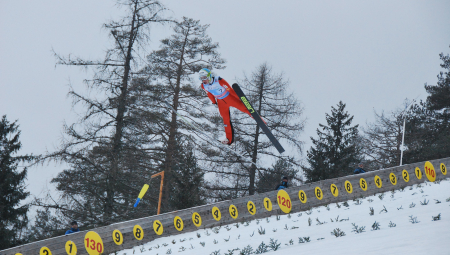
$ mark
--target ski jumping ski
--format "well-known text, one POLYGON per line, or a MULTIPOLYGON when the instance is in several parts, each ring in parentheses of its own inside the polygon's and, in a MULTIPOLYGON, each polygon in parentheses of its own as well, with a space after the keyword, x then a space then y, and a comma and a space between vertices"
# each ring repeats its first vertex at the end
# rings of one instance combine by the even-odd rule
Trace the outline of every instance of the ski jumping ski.
POLYGON ((257 112, 250 103, 249 101, 241 89, 238 84, 234 83, 232 86, 233 89, 239 97, 240 99, 247 108, 257 123, 261 128, 280 154, 284 152, 285 150, 274 136, 270 130, 257 112))

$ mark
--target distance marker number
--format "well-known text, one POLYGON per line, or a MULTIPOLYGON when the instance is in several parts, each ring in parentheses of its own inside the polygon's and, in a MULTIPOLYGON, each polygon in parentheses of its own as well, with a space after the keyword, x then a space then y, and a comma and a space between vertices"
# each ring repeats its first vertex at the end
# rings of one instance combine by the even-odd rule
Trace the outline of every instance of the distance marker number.
POLYGON ((405 182, 409 182, 409 172, 408 174, 407 170, 403 170, 402 173, 402 177, 405 182))
POLYGON ((307 198, 306 193, 302 190, 300 190, 299 193, 299 199, 302 203, 306 203, 307 202, 307 198))
POLYGON ((236 206, 232 204, 232 205, 229 206, 229 210, 230 216, 234 219, 236 219, 238 216, 238 211, 236 206))
POLYGON ((118 230, 117 229, 113 231, 112 235, 113 241, 114 241, 116 245, 120 245, 123 244, 123 237, 122 233, 118 230))
POLYGON ((163 225, 159 220, 155 220, 153 223, 153 228, 156 234, 158 235, 162 235, 163 233, 163 225))
POLYGON ((430 182, 434 182, 436 179, 436 173, 434 167, 431 162, 427 161, 425 163, 424 169, 425 167, 425 172, 427 177, 430 182))
POLYGON ((133 229, 133 233, 135 238, 138 240, 142 240, 144 236, 144 232, 141 226, 139 225, 135 225, 133 229))
POLYGON ((288 213, 291 211, 292 207, 292 203, 289 196, 287 192, 281 189, 282 190, 279 190, 277 194, 277 198, 278 204, 280 208, 284 213, 288 213))
POLYGON ((42 247, 40 250, 40 255, 50 255, 52 254, 49 248, 45 247, 42 247))
POLYGON ((317 198, 317 199, 322 200, 323 196, 323 193, 321 189, 319 188, 321 187, 316 187, 315 190, 315 194, 317 198))
POLYGON ((69 255, 73 255, 77 254, 77 248, 74 242, 70 240, 66 242, 65 247, 66 253, 69 255))
POLYGON ((103 247, 103 243, 101 238, 97 233, 93 231, 89 231, 85 236, 85 242, 84 242, 86 250, 90 255, 97 255, 102 254, 104 250, 103 247))
POLYGON ((200 227, 202 223, 201 216, 198 214, 200 213, 194 212, 192 216, 192 220, 194 224, 196 227, 200 227))
POLYGON ((346 180, 344 186, 345 184, 345 190, 349 193, 351 194, 353 190, 352 185, 348 180, 346 180))
POLYGON ((336 197, 340 194, 339 193, 337 186, 335 184, 331 184, 330 189, 331 192, 334 197, 336 197))
POLYGON ((416 167, 415 169, 415 173, 416 177, 420 180, 422 177, 422 173, 419 167, 416 167))
POLYGON ((443 175, 446 175, 447 173, 447 169, 444 163, 441 163, 440 166, 441 171, 443 175))
POLYGON ((436 181, 436 171, 434 171, 434 168, 433 163, 432 165, 430 161, 426 161, 425 164, 424 169, 425 167, 425 173, 429 181, 432 182, 436 181))
POLYGON ((390 173, 389 177, 390 181, 393 185, 396 185, 397 183, 397 178, 395 174, 394 173, 390 173))
POLYGON ((360 178, 360 186, 363 191, 366 191, 367 189, 367 185, 368 187, 366 180, 364 178, 360 178))
POLYGON ((175 228, 179 231, 182 231, 184 227, 183 220, 182 221, 181 217, 177 216, 174 219, 174 224, 175 228))
POLYGON ((252 201, 248 201, 247 206, 247 208, 249 212, 251 215, 255 215, 256 211, 256 207, 254 203, 252 201))
POLYGON ((374 178, 375 186, 376 184, 377 188, 381 188, 382 186, 382 180, 377 174, 374 178))
POLYGON ((264 206, 267 211, 271 211, 272 209, 272 203, 270 199, 266 197, 265 199, 264 197, 264 206))
POLYGON ((221 213, 218 207, 213 207, 212 210, 212 214, 214 218, 216 221, 220 221, 221 217, 221 213))

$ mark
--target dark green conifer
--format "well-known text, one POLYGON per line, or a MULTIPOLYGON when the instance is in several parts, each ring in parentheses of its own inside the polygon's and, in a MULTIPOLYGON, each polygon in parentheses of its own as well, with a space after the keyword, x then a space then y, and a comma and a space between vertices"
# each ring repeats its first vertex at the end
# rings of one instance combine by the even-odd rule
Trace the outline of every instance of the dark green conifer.
POLYGON ((357 143, 358 133, 358 125, 352 126, 353 117, 345 109, 345 105, 341 100, 336 107, 332 106, 331 115, 326 112, 326 117, 327 125, 319 124, 320 128, 317 129, 318 140, 311 137, 313 145, 307 152, 307 159, 309 166, 302 167, 305 173, 306 181, 311 182, 348 175, 352 173, 354 168, 361 159, 357 143))
POLYGON ((450 109, 450 57, 448 54, 445 57, 443 53, 439 53, 440 59, 444 62, 440 66, 446 70, 446 72, 442 72, 437 76, 438 80, 437 85, 429 85, 425 84, 425 89, 429 94, 427 98, 428 108, 431 110, 440 110, 445 108, 450 109))
POLYGON ((257 188, 257 192, 260 193, 266 192, 274 190, 277 185, 281 183, 281 178, 285 176, 288 177, 289 183, 288 185, 291 186, 296 185, 293 182, 293 178, 297 175, 298 171, 290 161, 289 159, 286 160, 282 159, 278 159, 272 166, 268 171, 263 170, 259 171, 258 175, 257 188))
POLYGON ((19 140, 20 132, 18 128, 17 121, 10 123, 6 118, 6 114, 1 118, 0 127, 0 250, 6 249, 24 243, 24 238, 23 231, 26 227, 28 222, 27 213, 29 208, 29 204, 23 204, 23 200, 29 196, 29 192, 25 192, 25 185, 24 181, 27 174, 27 168, 25 167, 20 171, 21 166, 18 164, 31 161, 34 157, 29 155, 21 156, 16 155, 21 148, 21 144, 19 140))
POLYGON ((177 139, 177 150, 176 150, 171 182, 171 195, 170 200, 171 208, 177 210, 193 207, 205 204, 204 183, 204 171, 198 166, 193 147, 188 140, 177 139))

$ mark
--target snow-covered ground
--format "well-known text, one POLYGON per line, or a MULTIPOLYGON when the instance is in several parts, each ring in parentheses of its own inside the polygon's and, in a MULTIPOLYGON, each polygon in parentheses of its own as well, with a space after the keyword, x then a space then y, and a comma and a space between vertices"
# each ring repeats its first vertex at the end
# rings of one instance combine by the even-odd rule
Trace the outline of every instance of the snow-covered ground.
POLYGON ((116 253, 120 255, 206 254, 227 255, 254 254, 262 242, 269 247, 271 240, 282 245, 275 251, 267 247, 267 254, 311 254, 318 255, 343 254, 348 255, 355 254, 397 254, 450 254, 450 183, 448 179, 438 183, 424 183, 405 188, 403 191, 389 192, 372 196, 356 201, 351 200, 346 203, 330 204, 328 208, 324 206, 313 209, 307 212, 295 213, 290 215, 274 216, 241 224, 233 224, 226 226, 160 238, 146 244, 116 253), (363 233, 355 233, 353 223, 359 228, 366 227, 363 233), (338 237, 330 233, 338 229, 346 234, 338 237), (379 223, 379 230, 372 230, 375 222, 379 223), (245 253, 250 245, 253 253, 245 253), (440 220, 432 219, 440 214, 440 220), (298 238, 302 238, 304 242, 300 243, 298 238), (370 214, 372 207, 374 215, 370 214))

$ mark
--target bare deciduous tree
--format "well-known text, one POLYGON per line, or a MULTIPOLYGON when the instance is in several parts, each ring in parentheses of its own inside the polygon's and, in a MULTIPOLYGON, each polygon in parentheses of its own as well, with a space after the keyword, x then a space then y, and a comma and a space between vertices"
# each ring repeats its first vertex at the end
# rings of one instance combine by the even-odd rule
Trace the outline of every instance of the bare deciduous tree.
POLYGON ((68 163, 70 167, 51 181, 57 184, 57 189, 62 192, 62 199, 47 203, 38 200, 36 204, 61 210, 67 217, 78 219, 88 226, 104 225, 114 222, 135 217, 140 213, 132 210, 132 204, 136 194, 150 173, 151 167, 146 164, 151 164, 151 157, 143 150, 143 146, 134 142, 127 134, 126 130, 130 125, 130 117, 129 112, 133 99, 130 92, 130 85, 134 75, 140 67, 139 58, 139 49, 149 41, 149 25, 154 24, 160 24, 170 21, 162 17, 165 7, 156 0, 123 0, 118 2, 118 6, 124 8, 127 13, 123 18, 117 21, 112 21, 104 25, 114 42, 114 47, 106 51, 105 59, 98 61, 85 60, 81 58, 63 57, 55 53, 59 65, 79 66, 85 68, 93 68, 93 79, 85 80, 89 93, 85 95, 75 92, 71 87, 69 94, 73 99, 75 104, 83 104, 86 108, 86 112, 82 116, 78 124, 64 125, 65 137, 60 149, 53 153, 49 153, 45 159, 59 160, 68 163))
MULTIPOLYGON (((289 80, 285 79, 283 73, 276 74, 267 63, 263 63, 254 71, 250 77, 245 76, 239 83, 246 95, 272 131, 275 137, 286 145, 292 153, 287 152, 282 155, 278 154, 272 144, 253 119, 246 114, 236 110, 232 116, 236 135, 235 148, 243 152, 244 157, 249 158, 252 162, 265 165, 274 164, 278 160, 283 160, 294 166, 299 166, 299 156, 302 152, 302 143, 298 138, 304 127, 302 116, 303 109, 298 99, 288 91, 289 80)), ((273 172, 270 167, 258 169, 254 164, 248 164, 241 158, 227 152, 222 154, 221 162, 215 161, 217 166, 212 171, 222 178, 220 182, 211 183, 210 188, 217 199, 241 196, 245 194, 253 195, 256 190, 257 178, 269 178, 264 172, 273 172)), ((299 180, 298 176, 290 176, 291 178, 299 180)), ((262 183, 272 183, 267 181, 262 183)))

